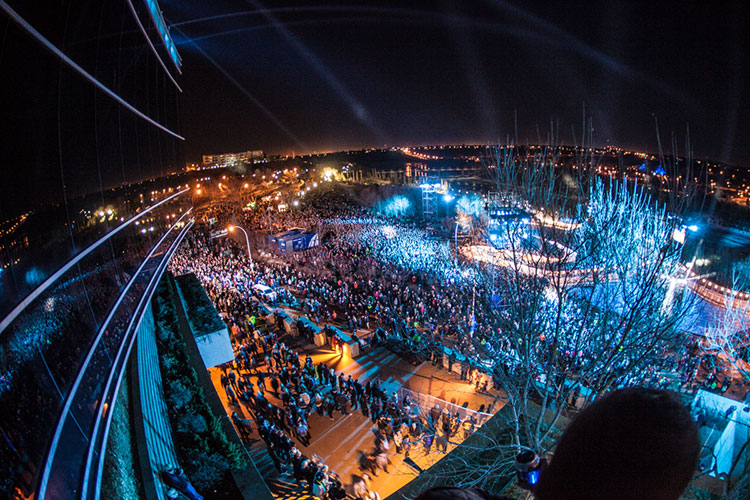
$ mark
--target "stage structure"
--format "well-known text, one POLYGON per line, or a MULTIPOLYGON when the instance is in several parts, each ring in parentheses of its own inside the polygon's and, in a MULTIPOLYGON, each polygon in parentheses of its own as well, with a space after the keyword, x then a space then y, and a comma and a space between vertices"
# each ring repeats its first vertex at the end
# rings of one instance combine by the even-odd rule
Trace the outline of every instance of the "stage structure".
POLYGON ((434 178, 426 178, 419 186, 422 193, 422 215, 425 220, 435 220, 438 216, 438 206, 440 198, 447 193, 447 187, 440 179, 434 178))
POLYGON ((275 247, 276 253, 283 254, 289 252, 305 250, 319 245, 319 237, 317 232, 307 231, 301 228, 294 228, 287 231, 271 236, 270 241, 275 247))
POLYGON ((488 233, 490 244, 496 248, 508 248, 512 244, 516 247, 518 242, 529 238, 531 233, 530 228, 531 215, 527 212, 519 208, 511 206, 507 206, 491 205, 488 209, 489 222, 488 233))

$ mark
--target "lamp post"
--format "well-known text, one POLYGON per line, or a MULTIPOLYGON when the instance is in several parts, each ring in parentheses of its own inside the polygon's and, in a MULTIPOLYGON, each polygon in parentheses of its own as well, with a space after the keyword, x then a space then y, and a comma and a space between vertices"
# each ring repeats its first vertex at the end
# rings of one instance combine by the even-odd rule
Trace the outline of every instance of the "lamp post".
POLYGON ((454 240, 454 266, 457 267, 458 265, 457 261, 458 251, 457 241, 458 227, 458 219, 457 217, 455 221, 454 240))
POLYGON ((229 232, 233 232, 234 228, 241 230, 245 236, 247 246, 248 256, 250 264, 252 270, 254 269, 254 265, 253 260, 251 254, 251 250, 248 233, 242 228, 243 227, 230 225, 227 228, 229 232))

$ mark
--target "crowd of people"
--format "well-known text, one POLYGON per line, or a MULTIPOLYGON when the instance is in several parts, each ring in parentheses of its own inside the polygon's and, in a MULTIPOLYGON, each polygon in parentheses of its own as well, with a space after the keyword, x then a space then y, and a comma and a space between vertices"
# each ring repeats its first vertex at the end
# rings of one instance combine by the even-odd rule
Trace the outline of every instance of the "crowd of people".
MULTIPOLYGON (((493 306, 492 290, 482 285, 482 271, 451 259, 446 242, 432 241, 422 229, 403 226, 376 216, 363 217, 359 209, 325 207, 321 209, 335 219, 326 242, 317 248, 256 261, 251 269, 240 248, 230 241, 210 240, 204 235, 192 235, 173 266, 178 272, 193 271, 199 276, 216 303, 245 310, 255 282, 270 285, 280 296, 280 301, 299 307, 317 324, 335 324, 345 330, 385 328, 388 333, 408 340, 427 357, 435 345, 450 347, 461 355, 506 372, 520 368, 519 351, 529 339, 506 335, 503 325, 510 320, 501 308, 493 306)), ((532 346, 535 358, 543 362, 553 357, 545 353, 553 347, 560 351, 560 341, 571 344, 555 362, 561 365, 584 367, 596 362, 600 353, 596 349, 600 343, 577 345, 589 333, 576 331, 578 320, 585 312, 573 301, 567 301, 563 314, 571 334, 563 327, 561 336, 538 337, 532 346)), ((691 352, 677 350, 659 358, 659 371, 682 370, 684 383, 689 383, 695 375, 694 363, 676 363, 691 352)), ((627 386, 634 373, 623 369, 623 374, 614 386, 627 386)), ((620 365, 626 368, 630 360, 624 357, 611 366, 616 377, 620 365)), ((304 222, 285 214, 284 219, 289 226, 304 222)), ((540 328, 546 319, 541 317, 535 327, 540 328)), ((308 217, 306 208, 297 217, 308 217)))
MULTIPOLYGON (((279 300, 294 304, 317 323, 337 323, 342 329, 377 328, 379 341, 395 329, 394 321, 380 321, 383 316, 392 317, 394 311, 406 313, 414 295, 412 279, 397 281, 406 285, 400 294, 398 285, 386 286, 372 279, 365 281, 352 280, 354 267, 383 269, 387 266, 377 257, 353 254, 341 246, 326 255, 317 250, 294 255, 292 259, 267 259, 252 266, 230 241, 211 241, 206 233, 188 237, 187 243, 172 261, 171 268, 177 274, 196 272, 238 339, 235 370, 228 371, 222 379, 228 399, 246 407, 257 417, 257 428, 277 469, 288 466, 297 480, 311 488, 331 487, 330 496, 335 497, 337 478, 331 476, 323 464, 304 456, 297 446, 304 447, 310 440, 309 415, 313 412, 331 418, 357 410, 378 425, 378 433, 370 453, 363 453, 361 459, 363 474, 350 488, 361 493, 370 476, 387 467, 389 448, 407 455, 414 446, 445 451, 452 435, 474 431, 476 424, 471 417, 465 422, 445 411, 430 411, 424 419, 408 399, 399 401, 395 393, 389 395, 382 392, 376 382, 345 378, 323 364, 314 365, 308 356, 304 362, 271 331, 261 334, 253 325, 260 304, 250 300, 254 283, 266 283, 282 294, 279 300), (323 265, 321 261, 334 256, 330 266, 323 265), (360 265, 365 258, 370 265, 360 265)), ((236 414, 233 419, 242 434, 254 425, 236 414)), ((410 319, 401 322, 404 328, 415 328, 410 319)))
MULTIPOLYGON (((331 324, 352 332, 364 329, 399 338, 399 344, 424 353, 426 360, 441 356, 444 347, 490 372, 494 378, 530 369, 522 360, 539 359, 538 373, 546 372, 547 363, 556 363, 559 369, 552 370, 554 386, 569 385, 571 405, 590 382, 586 368, 597 364, 601 346, 579 342, 589 334, 579 320, 585 313, 577 300, 566 301, 562 328, 549 327, 560 334, 523 339, 506 333, 506 317, 493 294, 493 287, 482 286, 495 278, 488 270, 453 256, 448 242, 434 239, 423 229, 372 214, 339 198, 303 204, 299 209, 281 213, 264 210, 233 215, 251 231, 280 230, 301 226, 318 230, 322 244, 314 249, 280 255, 267 255, 251 263, 241 245, 229 239, 209 239, 209 230, 193 232, 170 264, 174 273, 195 272, 234 331, 251 335, 260 304, 252 300, 254 284, 268 284, 280 296, 277 300, 299 310, 320 326, 331 324), (565 381, 559 375, 567 372, 565 381)), ((384 413, 394 420, 389 430, 383 428, 384 443, 400 443, 395 447, 408 450, 417 440, 424 446, 442 447, 441 436, 451 435, 441 424, 423 422, 419 432, 409 432, 410 424, 388 410, 389 396, 382 400, 344 379, 343 389, 336 376, 331 390, 321 391, 332 383, 317 367, 285 360, 283 343, 254 340, 244 348, 246 352, 256 342, 255 354, 240 353, 238 363, 252 371, 263 365, 275 373, 266 383, 279 383, 280 407, 267 402, 265 389, 240 390, 228 383, 233 398, 260 409, 275 462, 293 465, 296 452, 280 434, 296 436, 303 446, 309 429, 307 418, 312 410, 332 417, 336 412, 358 410, 377 420, 384 413), (276 346, 281 357, 280 364, 274 356, 276 346)), ((653 353, 653 365, 631 367, 632 358, 624 354, 606 367, 613 389, 637 383, 662 388, 693 384, 700 367, 699 348, 694 343, 677 343, 653 353)), ((382 450, 379 445, 367 457, 375 472, 382 450)), ((538 319, 539 325, 558 320, 552 316, 538 319)), ((536 381, 538 385, 548 384, 543 374, 536 381)), ((391 400, 393 407, 403 412, 403 405, 391 400)), ((465 378, 475 378, 476 367, 465 378)), ((550 300, 551 312, 557 306, 550 300)))
POLYGON ((305 487, 318 498, 340 499, 347 493, 339 477, 316 456, 308 457, 299 449, 309 447, 311 438, 310 415, 314 413, 321 417, 332 419, 357 411, 377 425, 372 452, 360 454, 361 473, 348 487, 356 498, 375 499, 380 497, 372 488, 370 478, 382 470, 387 473, 392 453, 403 453, 406 458, 414 447, 422 446, 425 453, 447 451, 449 440, 459 432, 464 439, 478 426, 474 416, 469 416, 464 423, 456 412, 452 413, 436 405, 426 411, 420 411, 408 395, 400 399, 395 392, 387 393, 381 388, 377 378, 363 381, 336 371, 324 362, 314 363, 309 353, 302 360, 298 353, 279 339, 279 335, 271 329, 262 332, 256 328, 252 333, 240 334, 236 340, 236 361, 225 368, 221 381, 229 401, 238 408, 243 405, 254 419, 243 418, 236 410, 231 416, 242 438, 249 439, 254 427, 265 444, 269 455, 279 473, 285 471, 291 474, 299 487, 305 487))

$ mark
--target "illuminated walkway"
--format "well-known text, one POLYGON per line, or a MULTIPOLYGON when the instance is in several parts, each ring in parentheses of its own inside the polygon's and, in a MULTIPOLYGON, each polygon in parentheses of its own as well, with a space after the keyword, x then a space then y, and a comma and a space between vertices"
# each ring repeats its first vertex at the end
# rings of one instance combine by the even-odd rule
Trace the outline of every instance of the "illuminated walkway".
MULTIPOLYGON (((487 408, 494 403, 493 413, 500 409, 502 401, 496 399, 495 394, 477 394, 470 383, 460 380, 459 375, 438 368, 427 362, 414 366, 383 347, 374 348, 356 359, 342 357, 328 349, 302 343, 303 339, 286 336, 281 339, 295 347, 303 362, 306 353, 310 353, 315 363, 325 361, 339 373, 359 378, 362 383, 376 378, 382 382, 381 388, 389 393, 403 387, 461 405, 466 401, 470 409, 477 410, 482 404, 487 408)), ((313 412, 309 418, 311 438, 310 447, 305 447, 296 440, 298 448, 309 458, 317 454, 340 478, 349 492, 353 475, 360 476, 359 459, 361 452, 369 453, 373 452, 376 426, 357 409, 345 417, 335 410, 333 420, 313 412)), ((252 435, 251 453, 261 473, 278 498, 309 498, 307 490, 297 487, 290 470, 279 475, 254 427, 252 435)), ((395 455, 395 447, 391 444, 389 474, 379 471, 379 476, 373 478, 372 488, 384 498, 414 478, 419 472, 404 462, 403 453, 395 455)), ((412 446, 410 457, 420 468, 425 469, 444 456, 433 444, 431 454, 425 455, 423 445, 412 446)), ((209 373, 229 415, 235 411, 249 419, 250 414, 245 406, 229 404, 220 381, 221 368, 211 368, 209 373)), ((448 452, 464 439, 460 430, 451 440, 448 452)), ((267 393, 268 401, 280 407, 281 401, 271 393, 267 393)))

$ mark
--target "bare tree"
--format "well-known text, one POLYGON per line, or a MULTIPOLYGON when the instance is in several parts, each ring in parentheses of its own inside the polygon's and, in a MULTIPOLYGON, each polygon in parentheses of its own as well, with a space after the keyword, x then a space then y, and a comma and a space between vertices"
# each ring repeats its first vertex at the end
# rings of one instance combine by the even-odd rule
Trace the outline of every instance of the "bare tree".
POLYGON ((686 271, 681 262, 682 246, 673 240, 673 232, 680 223, 636 184, 598 178, 590 150, 584 146, 573 170, 558 166, 562 149, 554 145, 518 149, 513 145, 498 149, 495 164, 491 167, 501 202, 532 215, 527 220, 516 218, 500 225, 505 233, 503 249, 477 244, 463 250, 466 258, 488 265, 477 273, 480 307, 491 312, 483 335, 472 338, 471 353, 493 364, 495 385, 503 392, 505 407, 500 411, 504 425, 479 430, 476 453, 471 452, 471 442, 456 457, 447 457, 442 473, 460 474, 462 484, 487 487, 508 472, 517 451, 531 449, 543 456, 550 452, 570 416, 599 395, 620 386, 669 383, 670 356, 680 355, 683 343, 682 328, 694 297, 685 290, 686 271))
MULTIPOLYGON (((717 320, 705 333, 700 346, 704 361, 702 366, 706 371, 707 383, 712 379, 727 391, 730 382, 740 386, 750 382, 750 307, 750 296, 747 292, 750 281, 747 260, 734 265, 731 287, 725 287, 698 279, 694 283, 695 292, 716 305, 719 312, 717 320), (719 380, 719 374, 724 374, 725 380, 719 380)), ((725 498, 746 498, 750 489, 750 440, 746 440, 733 457, 731 467, 725 477, 725 498)), ((735 419, 736 425, 745 427, 743 432, 746 437, 749 432, 746 418, 738 418, 732 413, 724 416, 727 420, 735 419)), ((716 468, 718 460, 711 460, 711 467, 704 472, 718 475, 716 468)))
POLYGON ((750 383, 750 364, 748 360, 750 356, 750 295, 745 291, 750 283, 746 274, 746 263, 742 262, 734 268, 732 286, 725 288, 709 282, 698 281, 694 286, 696 292, 715 304, 720 312, 718 320, 706 331, 701 344, 701 348, 703 352, 712 356, 712 364, 709 369, 723 370, 733 375, 738 383, 750 383))
MULTIPOLYGON (((655 186, 662 195, 671 213, 681 215, 692 208, 691 203, 698 198, 699 189, 706 173, 705 169, 697 168, 693 160, 693 154, 689 126, 686 130, 684 143, 685 151, 684 156, 680 156, 677 138, 673 133, 671 137, 671 153, 664 153, 657 117, 654 117, 660 164, 663 168, 665 175, 657 177, 659 182, 655 186)), ((700 197, 705 203, 705 196, 700 197)))

